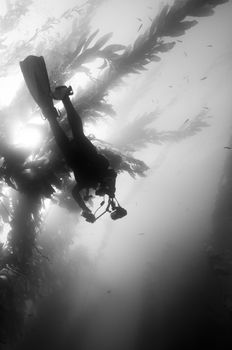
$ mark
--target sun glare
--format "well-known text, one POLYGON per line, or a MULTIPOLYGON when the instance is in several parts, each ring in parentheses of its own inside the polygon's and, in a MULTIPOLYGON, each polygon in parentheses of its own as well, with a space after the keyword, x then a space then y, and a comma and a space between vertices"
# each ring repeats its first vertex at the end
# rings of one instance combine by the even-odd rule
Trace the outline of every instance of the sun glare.
POLYGON ((39 145, 42 139, 42 135, 40 131, 34 126, 29 126, 23 127, 25 126, 21 125, 16 128, 15 128, 13 137, 14 143, 15 145, 27 148, 32 148, 32 149, 39 145))

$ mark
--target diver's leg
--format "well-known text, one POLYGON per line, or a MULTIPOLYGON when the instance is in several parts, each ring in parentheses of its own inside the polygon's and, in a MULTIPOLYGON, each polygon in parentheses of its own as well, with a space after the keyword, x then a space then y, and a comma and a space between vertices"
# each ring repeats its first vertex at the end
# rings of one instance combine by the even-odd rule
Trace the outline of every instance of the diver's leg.
POLYGON ((94 215, 91 211, 86 205, 80 193, 80 191, 78 185, 79 184, 76 184, 72 191, 72 194, 74 199, 82 210, 83 210, 81 215, 85 218, 87 222, 94 223, 96 219, 94 215))
POLYGON ((82 121, 79 115, 75 109, 69 97, 69 95, 73 94, 71 86, 68 87, 64 86, 58 86, 53 93, 53 98, 57 100, 62 100, 64 106, 67 113, 68 122, 69 122, 72 132, 74 139, 78 140, 78 139, 84 135, 82 121))
POLYGON ((91 211, 86 205, 80 193, 80 189, 77 183, 72 190, 72 194, 74 199, 78 204, 83 211, 91 213, 91 211))
POLYGON ((83 125, 82 121, 80 116, 75 109, 69 97, 70 96, 65 96, 65 97, 62 101, 64 106, 67 113, 68 122, 69 122, 72 132, 74 139, 78 140, 79 137, 84 136, 83 125))
POLYGON ((43 109, 43 113, 49 122, 50 126, 56 142, 61 151, 65 157, 67 159, 70 155, 70 141, 69 139, 59 124, 57 120, 58 114, 56 108, 50 109, 51 108, 44 110, 43 109))

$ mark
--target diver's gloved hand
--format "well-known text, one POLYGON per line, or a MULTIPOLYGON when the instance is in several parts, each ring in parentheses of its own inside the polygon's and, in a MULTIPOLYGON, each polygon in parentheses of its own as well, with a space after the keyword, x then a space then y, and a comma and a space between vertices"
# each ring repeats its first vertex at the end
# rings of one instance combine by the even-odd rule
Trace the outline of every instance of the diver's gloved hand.
POLYGON ((87 222, 94 223, 96 219, 94 215, 91 211, 83 211, 81 215, 85 218, 87 222))

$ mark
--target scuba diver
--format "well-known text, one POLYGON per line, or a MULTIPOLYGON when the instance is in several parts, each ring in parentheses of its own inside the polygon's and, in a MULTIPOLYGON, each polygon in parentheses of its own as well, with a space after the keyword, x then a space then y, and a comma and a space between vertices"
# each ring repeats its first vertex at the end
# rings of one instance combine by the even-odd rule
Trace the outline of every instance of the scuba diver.
MULTIPOLYGON (((19 63, 27 86, 32 96, 40 108, 44 116, 48 121, 56 142, 62 153, 68 166, 73 172, 76 182, 72 192, 73 197, 82 210, 82 215, 87 221, 92 223, 106 212, 111 212, 111 218, 114 220, 126 216, 128 211, 121 207, 115 197, 115 185, 117 174, 110 166, 109 162, 103 155, 99 154, 96 148, 85 135, 81 118, 75 109, 70 99, 73 92, 71 87, 61 86, 57 87, 51 93, 50 85, 44 58, 35 56, 29 56, 23 61, 19 63), (101 196, 109 195, 108 204, 104 212, 96 218, 95 216, 84 202, 90 198, 88 189, 94 189, 96 195, 101 196), (53 100, 61 100, 66 111, 67 117, 72 133, 71 141, 58 122, 59 115, 53 103, 53 100)), ((104 200, 101 204, 103 206, 104 200)))

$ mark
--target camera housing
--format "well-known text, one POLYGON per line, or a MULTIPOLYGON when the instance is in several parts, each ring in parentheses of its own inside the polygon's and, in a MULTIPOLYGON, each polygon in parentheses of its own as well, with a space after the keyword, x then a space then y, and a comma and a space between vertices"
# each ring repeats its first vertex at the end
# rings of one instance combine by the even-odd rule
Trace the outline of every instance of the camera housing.
POLYGON ((116 208, 113 212, 112 211, 110 215, 112 220, 116 220, 121 218, 127 215, 127 213, 126 209, 123 208, 119 206, 117 207, 116 208))

